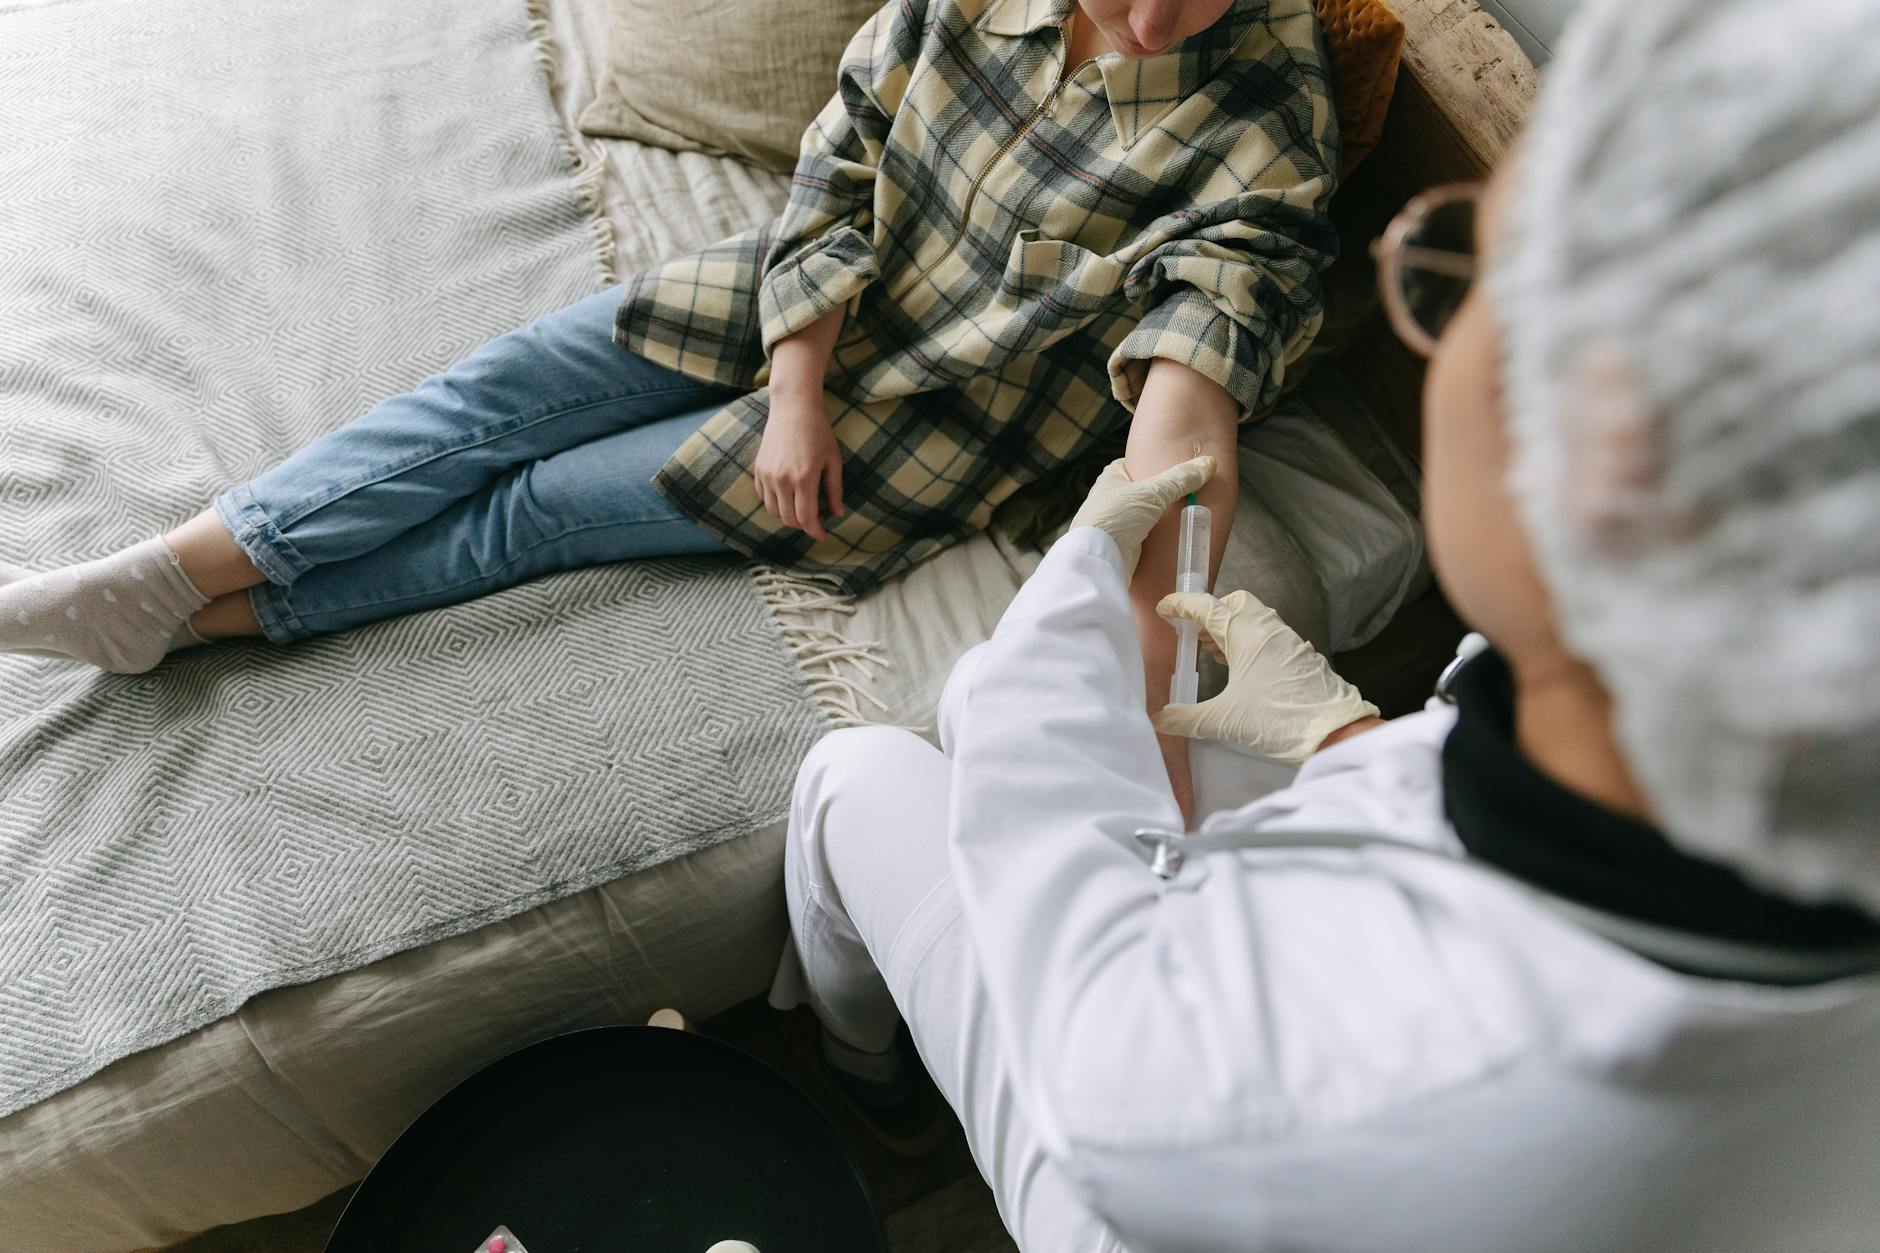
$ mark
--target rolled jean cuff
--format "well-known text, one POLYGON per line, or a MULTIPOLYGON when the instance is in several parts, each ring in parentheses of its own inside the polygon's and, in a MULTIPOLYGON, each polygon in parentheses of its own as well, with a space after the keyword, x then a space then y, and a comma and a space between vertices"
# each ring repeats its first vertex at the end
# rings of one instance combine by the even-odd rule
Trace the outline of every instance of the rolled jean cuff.
POLYGON ((298 551, 255 499, 246 484, 231 489, 215 499, 213 505, 218 517, 255 566, 271 583, 285 587, 313 567, 298 551))
POLYGON ((305 625, 286 603, 287 590, 272 583, 263 583, 248 589, 251 606, 265 638, 277 645, 290 644, 316 633, 305 625))

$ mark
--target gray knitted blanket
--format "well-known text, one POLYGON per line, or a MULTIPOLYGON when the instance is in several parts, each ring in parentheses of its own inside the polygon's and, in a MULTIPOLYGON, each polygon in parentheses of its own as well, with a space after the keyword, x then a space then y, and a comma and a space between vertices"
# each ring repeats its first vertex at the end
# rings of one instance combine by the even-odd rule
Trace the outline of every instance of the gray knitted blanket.
MULTIPOLYGON (((549 578, 483 601, 283 649, 257 643, 187 651, 145 676, 117 677, 50 660, 0 656, 0 1115, 79 1082, 109 1062, 226 1015, 258 991, 343 971, 756 829, 784 812, 795 767, 825 723, 746 569, 703 559, 618 565, 549 578)), ((94 557, 173 525, 281 456, 515 325, 599 289, 601 257, 547 92, 523 0, 61 0, 0 10, 0 560, 37 568, 94 557)))

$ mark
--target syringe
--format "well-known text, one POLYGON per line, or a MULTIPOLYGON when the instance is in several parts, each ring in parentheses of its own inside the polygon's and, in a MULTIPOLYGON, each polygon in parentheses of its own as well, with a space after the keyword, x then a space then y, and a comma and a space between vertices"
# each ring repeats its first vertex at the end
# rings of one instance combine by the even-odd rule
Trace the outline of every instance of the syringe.
MULTIPOLYGON (((1190 493, 1180 517, 1180 539, 1176 591, 1207 593, 1208 589, 1208 570, 1211 547, 1211 510, 1197 503, 1195 494, 1190 493)), ((1198 626, 1188 619, 1178 619, 1174 624, 1177 635, 1177 652, 1170 687, 1169 704, 1194 704, 1198 698, 1199 679, 1198 662, 1198 626)))

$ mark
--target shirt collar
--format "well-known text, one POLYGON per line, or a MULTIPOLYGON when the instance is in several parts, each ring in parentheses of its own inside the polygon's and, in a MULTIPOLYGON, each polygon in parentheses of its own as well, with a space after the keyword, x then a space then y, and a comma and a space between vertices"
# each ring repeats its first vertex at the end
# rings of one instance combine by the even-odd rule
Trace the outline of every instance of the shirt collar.
MULTIPOLYGON (((1209 79, 1229 59, 1265 11, 1269 0, 1235 0, 1216 24, 1183 41, 1161 56, 1134 60, 1112 52, 1095 59, 1121 145, 1126 149, 1209 79)), ((1050 27, 1060 28, 1069 20, 1077 0, 994 0, 979 20, 982 32, 1011 37, 1029 36, 1050 27)))

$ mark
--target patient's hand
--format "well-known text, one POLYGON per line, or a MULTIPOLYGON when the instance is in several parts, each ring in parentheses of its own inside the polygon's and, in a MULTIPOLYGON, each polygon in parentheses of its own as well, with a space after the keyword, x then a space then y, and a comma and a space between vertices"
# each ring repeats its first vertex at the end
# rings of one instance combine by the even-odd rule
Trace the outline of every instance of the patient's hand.
POLYGON ((818 541, 826 539, 823 516, 838 517, 843 516, 841 452, 827 417, 821 392, 772 391, 769 414, 752 474, 765 510, 789 526, 798 527, 818 541))

